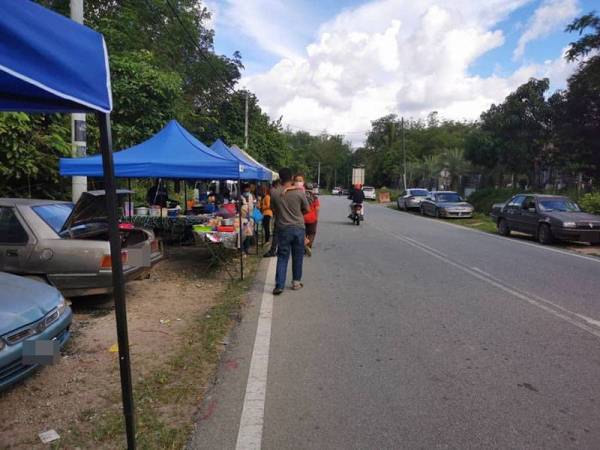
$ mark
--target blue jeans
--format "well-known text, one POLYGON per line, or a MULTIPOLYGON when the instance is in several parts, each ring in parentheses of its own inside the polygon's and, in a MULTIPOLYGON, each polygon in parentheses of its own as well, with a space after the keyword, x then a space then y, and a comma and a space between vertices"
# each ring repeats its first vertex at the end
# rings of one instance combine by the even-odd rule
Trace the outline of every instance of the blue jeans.
POLYGON ((305 232, 304 228, 296 227, 277 228, 277 242, 278 246, 277 251, 276 282, 276 288, 283 289, 285 285, 289 257, 292 253, 292 272, 294 281, 300 281, 302 277, 302 268, 304 252, 304 244, 305 232))

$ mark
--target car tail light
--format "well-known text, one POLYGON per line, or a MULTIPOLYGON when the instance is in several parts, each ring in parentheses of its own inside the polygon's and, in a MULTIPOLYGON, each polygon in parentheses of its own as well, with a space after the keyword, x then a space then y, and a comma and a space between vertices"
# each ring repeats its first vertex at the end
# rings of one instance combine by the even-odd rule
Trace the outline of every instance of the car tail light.
MULTIPOLYGON (((112 268, 112 264, 111 255, 107 254, 108 255, 104 255, 101 261, 100 268, 103 269, 110 269, 112 268)), ((127 251, 123 250, 121 252, 121 260, 123 265, 125 265, 126 264, 128 260, 128 256, 127 251)))
POLYGON ((154 239, 155 240, 152 240, 150 244, 151 248, 151 252, 154 253, 159 251, 159 244, 158 240, 154 239))
POLYGON ((119 223, 118 228, 119 226, 119 230, 124 231, 130 231, 134 229, 134 224, 126 222, 122 222, 124 223, 119 223))

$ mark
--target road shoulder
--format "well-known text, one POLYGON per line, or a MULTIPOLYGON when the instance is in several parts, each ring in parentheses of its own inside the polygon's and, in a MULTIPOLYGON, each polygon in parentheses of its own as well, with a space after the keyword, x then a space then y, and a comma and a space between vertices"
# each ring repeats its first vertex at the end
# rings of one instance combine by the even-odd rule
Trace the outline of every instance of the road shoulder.
POLYGON ((236 442, 250 367, 256 331, 258 322, 265 282, 271 258, 264 258, 257 271, 255 279, 244 301, 241 324, 233 328, 226 340, 227 348, 221 356, 221 361, 212 385, 205 396, 202 406, 196 420, 195 427, 186 448, 190 450, 211 449, 211 450, 236 448, 236 442))

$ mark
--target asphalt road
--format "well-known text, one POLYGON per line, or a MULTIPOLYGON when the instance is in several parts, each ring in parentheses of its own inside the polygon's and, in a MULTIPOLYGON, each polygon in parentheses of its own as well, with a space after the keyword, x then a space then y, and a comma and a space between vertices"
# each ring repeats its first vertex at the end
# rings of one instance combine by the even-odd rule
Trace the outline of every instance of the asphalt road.
MULTIPOLYGON (((274 297, 264 409, 262 440, 262 449, 305 449, 556 448, 599 449, 600 443, 600 261, 516 239, 498 237, 377 206, 368 207, 366 221, 358 228, 346 219, 348 202, 344 198, 323 197, 315 254, 305 262, 304 289, 274 297)), ((260 306, 259 288, 242 325, 235 331, 215 388, 209 398, 189 448, 235 448, 260 306)))

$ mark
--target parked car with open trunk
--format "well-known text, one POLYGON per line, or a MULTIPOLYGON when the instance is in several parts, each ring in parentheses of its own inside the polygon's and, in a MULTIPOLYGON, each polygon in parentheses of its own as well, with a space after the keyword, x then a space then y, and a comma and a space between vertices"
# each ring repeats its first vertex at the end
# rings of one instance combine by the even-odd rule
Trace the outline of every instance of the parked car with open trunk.
MULTIPOLYGON (((39 279, 57 287, 65 296, 82 296, 112 292, 112 274, 105 198, 104 191, 91 191, 84 193, 76 204, 50 200, 12 199, 0 198, 0 270, 39 279)), ((126 281, 139 278, 161 259, 163 254, 160 244, 152 231, 135 227, 129 223, 120 223, 123 270, 126 281)), ((130 191, 120 190, 117 194, 123 199, 130 191)))

